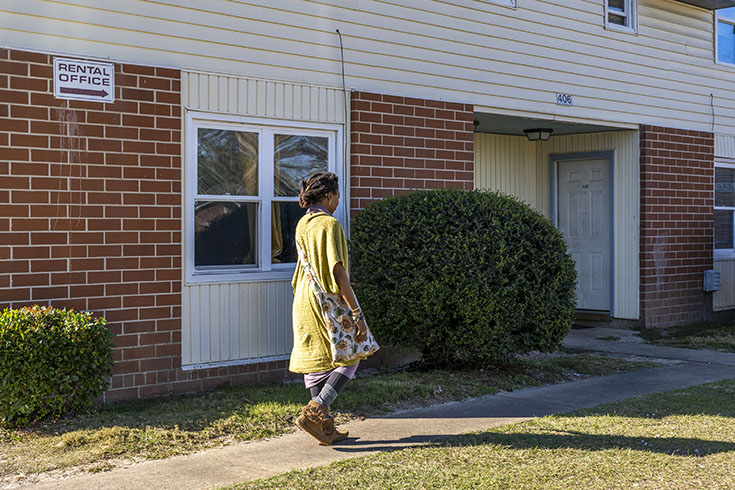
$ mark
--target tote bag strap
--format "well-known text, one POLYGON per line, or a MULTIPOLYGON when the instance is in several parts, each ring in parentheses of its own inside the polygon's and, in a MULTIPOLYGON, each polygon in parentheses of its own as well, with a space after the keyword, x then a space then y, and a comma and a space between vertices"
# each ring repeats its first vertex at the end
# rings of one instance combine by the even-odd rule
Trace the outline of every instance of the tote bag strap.
POLYGON ((298 253, 300 263, 305 270, 309 279, 317 292, 322 293, 326 292, 319 281, 315 273, 308 260, 305 252, 303 248, 296 242, 297 253, 298 253))

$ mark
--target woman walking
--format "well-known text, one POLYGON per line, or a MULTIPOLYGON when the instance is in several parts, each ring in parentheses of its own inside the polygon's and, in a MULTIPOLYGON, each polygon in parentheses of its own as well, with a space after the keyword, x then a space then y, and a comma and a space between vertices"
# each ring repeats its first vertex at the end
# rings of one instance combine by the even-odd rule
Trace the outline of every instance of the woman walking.
MULTIPOLYGON (((311 394, 311 401, 304 407, 296 422, 299 427, 312 436, 323 446, 346 439, 349 433, 335 430, 334 420, 329 414, 329 407, 348 381, 354 377, 359 361, 333 362, 328 330, 306 269, 298 261, 292 282, 294 292, 293 315, 294 346, 291 354, 289 370, 298 373, 304 373, 304 381, 311 394)), ((341 296, 351 310, 357 326, 355 340, 360 343, 366 338, 367 328, 347 275, 348 265, 347 241, 341 225, 332 215, 338 206, 340 197, 337 175, 330 172, 316 172, 303 182, 299 198, 300 207, 308 209, 296 227, 296 244, 303 252, 318 282, 327 292, 341 296)))

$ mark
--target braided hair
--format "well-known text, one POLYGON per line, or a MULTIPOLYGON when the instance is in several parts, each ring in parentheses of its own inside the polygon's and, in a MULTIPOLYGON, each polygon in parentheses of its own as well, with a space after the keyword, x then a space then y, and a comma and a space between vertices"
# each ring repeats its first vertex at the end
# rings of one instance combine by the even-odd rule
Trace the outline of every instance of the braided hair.
POLYGON ((315 172, 305 180, 302 180, 301 189, 299 196, 299 203, 300 207, 304 208, 317 203, 324 199, 330 193, 338 193, 338 179, 337 175, 331 172, 315 172))

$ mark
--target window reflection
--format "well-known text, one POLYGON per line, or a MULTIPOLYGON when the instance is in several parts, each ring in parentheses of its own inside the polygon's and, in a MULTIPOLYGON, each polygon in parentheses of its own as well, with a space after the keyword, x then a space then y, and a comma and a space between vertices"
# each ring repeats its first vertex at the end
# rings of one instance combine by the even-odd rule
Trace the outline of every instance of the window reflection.
POLYGON ((715 239, 715 249, 731 249, 735 248, 733 241, 733 211, 727 210, 714 210, 714 217, 715 239))
POLYGON ((258 133, 252 133, 218 129, 200 128, 198 132, 198 164, 197 177, 199 194, 217 195, 241 195, 254 196, 258 194, 258 133))
POLYGON ((735 25, 722 22, 718 22, 717 26, 718 60, 724 62, 731 63, 735 63, 735 25))
POLYGON ((301 185, 301 181, 313 173, 319 171, 326 171, 328 167, 328 138, 302 135, 287 135, 275 134, 274 149, 274 195, 279 196, 287 196, 294 197, 298 196, 301 185))
POLYGON ((715 206, 735 207, 735 168, 715 167, 715 206))
POLYGON ((296 226, 299 220, 305 213, 305 209, 301 208, 296 202, 273 202, 272 207, 272 263, 293 263, 297 262, 297 254, 295 246, 295 236, 296 226))
POLYGON ((195 201, 195 267, 206 266, 215 266, 256 265, 256 252, 256 243, 257 203, 218 202, 214 201, 195 201))

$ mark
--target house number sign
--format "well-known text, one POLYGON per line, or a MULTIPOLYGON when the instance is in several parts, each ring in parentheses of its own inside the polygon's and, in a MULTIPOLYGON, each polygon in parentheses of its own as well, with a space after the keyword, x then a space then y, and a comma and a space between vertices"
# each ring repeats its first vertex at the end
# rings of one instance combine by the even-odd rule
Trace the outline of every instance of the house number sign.
POLYGON ((570 106, 574 105, 572 95, 568 94, 564 94, 558 93, 556 95, 556 100, 557 104, 562 105, 566 105, 570 106))

